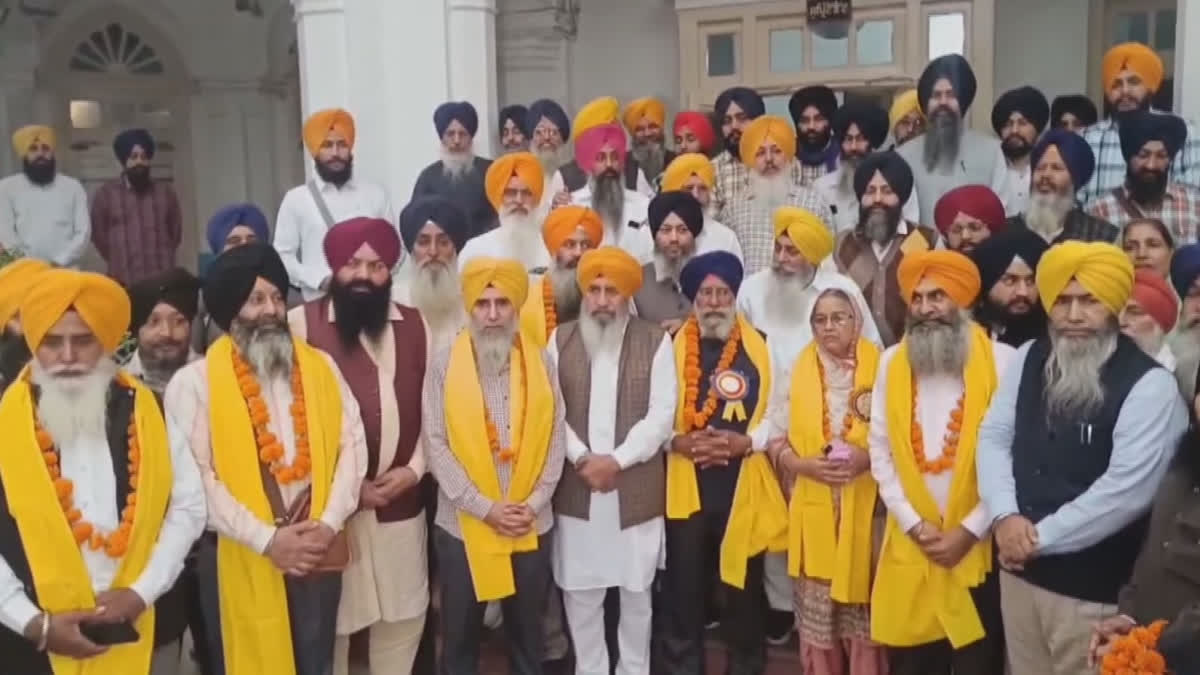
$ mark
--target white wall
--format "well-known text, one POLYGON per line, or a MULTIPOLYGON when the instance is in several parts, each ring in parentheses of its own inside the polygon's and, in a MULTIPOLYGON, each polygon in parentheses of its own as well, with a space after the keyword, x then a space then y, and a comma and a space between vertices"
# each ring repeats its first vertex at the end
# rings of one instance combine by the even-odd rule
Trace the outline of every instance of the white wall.
POLYGON ((1027 84, 1040 89, 1051 102, 1058 95, 1088 92, 1089 0, 997 0, 995 7, 995 87, 996 97, 1006 91, 1027 84))

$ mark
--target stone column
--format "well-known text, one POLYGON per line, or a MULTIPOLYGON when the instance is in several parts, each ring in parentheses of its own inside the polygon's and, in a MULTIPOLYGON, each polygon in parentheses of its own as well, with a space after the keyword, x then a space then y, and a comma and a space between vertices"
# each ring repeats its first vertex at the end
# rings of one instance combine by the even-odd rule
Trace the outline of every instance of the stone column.
POLYGON ((448 14, 448 51, 450 70, 450 90, 452 99, 471 101, 479 115, 480 122, 474 145, 476 154, 492 157, 497 147, 498 135, 496 120, 499 112, 497 105, 496 11, 495 0, 447 0, 448 14))
POLYGON ((1200 0, 1178 0, 1174 73, 1174 111, 1184 118, 1193 122, 1200 122, 1200 91, 1194 86, 1188 87, 1185 83, 1196 82, 1200 75, 1200 42, 1191 41, 1200 37, 1200 0))

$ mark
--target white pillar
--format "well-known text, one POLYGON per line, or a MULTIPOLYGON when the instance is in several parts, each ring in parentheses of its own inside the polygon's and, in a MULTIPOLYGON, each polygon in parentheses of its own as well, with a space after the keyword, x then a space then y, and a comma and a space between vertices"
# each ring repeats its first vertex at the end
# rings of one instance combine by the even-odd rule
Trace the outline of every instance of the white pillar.
POLYGON ((1185 86, 1189 82, 1195 83, 1200 77, 1200 0, 1177 0, 1177 31, 1175 47, 1174 80, 1174 109, 1177 114, 1193 122, 1200 122, 1200 91, 1194 86, 1185 86))
POLYGON ((495 0, 448 0, 448 52, 450 68, 450 92, 453 99, 470 101, 475 107, 480 118, 479 129, 473 141, 476 154, 491 157, 495 152, 498 132, 496 122, 499 111, 497 106, 496 37, 495 25, 496 13, 495 0))

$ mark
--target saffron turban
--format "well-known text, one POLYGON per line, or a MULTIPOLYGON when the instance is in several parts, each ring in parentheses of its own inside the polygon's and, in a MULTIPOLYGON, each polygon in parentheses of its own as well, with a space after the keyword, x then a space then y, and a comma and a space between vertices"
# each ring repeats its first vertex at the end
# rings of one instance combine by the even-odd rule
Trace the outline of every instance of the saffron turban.
POLYGON ((54 150, 57 145, 57 138, 53 129, 43 125, 28 125, 20 128, 12 134, 12 143, 17 156, 25 156, 33 145, 44 143, 54 150))
POLYGON ((857 199, 861 201, 866 189, 876 172, 880 173, 887 182, 899 199, 901 204, 905 203, 911 195, 913 189, 914 179, 911 168, 903 158, 893 150, 881 152, 876 152, 869 155, 861 161, 854 175, 854 188, 857 199))
POLYGON ((521 307, 527 298, 529 281, 528 273, 522 264, 514 260, 485 257, 474 257, 465 264, 460 274, 464 304, 468 313, 488 287, 495 287, 515 307, 521 307))
POLYGON ((831 120, 838 107, 836 95, 832 89, 823 85, 816 85, 798 89, 789 99, 788 107, 791 118, 798 125, 805 109, 811 106, 816 108, 827 120, 831 120))
POLYGON ((752 89, 738 86, 727 89, 717 96, 714 106, 715 119, 719 121, 727 114, 730 104, 736 103, 749 119, 753 119, 765 115, 765 103, 761 95, 752 89))
POLYGON ((1187 136, 1187 128, 1182 119, 1171 114, 1146 111, 1135 111, 1122 118, 1118 128, 1122 153, 1127 163, 1150 141, 1161 141, 1166 149, 1168 158, 1173 158, 1183 145, 1187 136))
POLYGON ((851 101, 846 103, 833 114, 832 127, 834 136, 839 142, 844 138, 851 125, 857 126, 859 132, 867 139, 870 149, 874 150, 882 146, 886 139, 889 129, 887 113, 878 105, 864 101, 851 101))
POLYGON ((664 172, 661 182, 661 189, 665 191, 682 190, 692 176, 697 176, 711 191, 715 182, 715 169, 708 157, 698 153, 685 153, 678 156, 670 162, 664 172))
POLYGON ((1019 113, 1034 126, 1037 134, 1041 133, 1045 128, 1050 116, 1049 105, 1044 95, 1036 88, 1029 86, 1023 86, 1006 92, 999 97, 993 107, 991 119, 994 131, 999 135, 1002 129, 1014 112, 1019 113))
POLYGON ((1170 271, 1170 278, 1180 298, 1186 297, 1197 278, 1200 277, 1200 243, 1184 245, 1176 250, 1171 260, 1170 271))
POLYGON ((1047 149, 1052 146, 1056 147, 1068 169, 1075 187, 1079 188, 1088 182, 1095 170, 1096 162, 1094 153, 1090 145, 1080 135, 1060 128, 1049 130, 1036 144, 1031 154, 1031 166, 1036 169, 1047 149))
POLYGON ((918 99, 918 93, 916 89, 909 89, 898 95, 894 99, 889 112, 889 129, 894 127, 898 122, 910 113, 915 111, 924 116, 923 107, 922 103, 918 99))
POLYGON ((979 269, 983 291, 989 291, 1001 279, 1016 258, 1020 258, 1032 271, 1036 270, 1042 256, 1048 248, 1047 242, 1039 235, 1024 227, 1016 227, 996 234, 986 239, 970 252, 969 256, 979 269))
POLYGON ((1164 72, 1163 62, 1155 51, 1142 43, 1126 42, 1112 47, 1105 55, 1102 62, 1102 85, 1107 92, 1122 70, 1129 70, 1135 73, 1143 80, 1150 91, 1157 92, 1163 82, 1164 72))
POLYGON ((448 199, 439 195, 428 195, 417 198, 404 207, 400 215, 400 234, 408 251, 412 251, 419 233, 427 223, 432 223, 444 232, 451 240, 457 251, 461 251, 467 240, 467 217, 460 207, 448 199))
POLYGON ((312 114, 305 123, 303 129, 303 138, 305 146, 311 155, 316 156, 321 146, 331 133, 335 132, 342 136, 348 145, 353 148, 355 141, 355 125, 354 120, 350 113, 343 109, 334 108, 322 110, 312 114))
POLYGON ((1062 117, 1068 113, 1074 115, 1083 125, 1089 126, 1096 123, 1098 119, 1098 112, 1096 106, 1087 96, 1080 94, 1072 94, 1056 97, 1051 105, 1051 126, 1056 127, 1062 125, 1062 117))
POLYGON ((543 118, 547 119, 558 128, 560 136, 565 140, 569 138, 571 130, 570 122, 564 109, 555 101, 548 99, 539 99, 530 105, 524 128, 527 136, 532 137, 534 130, 543 118))
POLYGON ((960 213, 982 222, 993 233, 1005 229, 1006 219, 1004 206, 999 198, 989 187, 982 185, 964 185, 946 193, 936 202, 934 219, 937 227, 942 233, 946 233, 960 213))
POLYGON ((808 262, 813 265, 818 265, 833 252, 835 242, 833 234, 826 223, 809 210, 793 206, 784 206, 776 209, 773 217, 775 238, 786 234, 808 262))
POLYGON ((156 147, 154 139, 146 129, 137 128, 123 131, 116 136, 113 143, 114 153, 121 164, 125 164, 135 147, 140 146, 148 158, 153 157, 155 153, 156 147))
POLYGON ((781 117, 772 115, 763 115, 756 118, 744 128, 739 147, 739 154, 742 161, 748 167, 754 167, 756 153, 768 139, 773 140, 781 149, 789 160, 795 157, 797 140, 794 124, 781 117))
POLYGON ((44 272, 51 269, 49 264, 39 259, 33 258, 21 258, 11 262, 0 268, 0 330, 17 315, 19 306, 24 297, 34 286, 35 280, 44 272))
POLYGON ((949 296, 961 308, 970 307, 979 293, 981 286, 979 271, 967 256, 955 251, 945 250, 927 250, 904 255, 897 269, 897 279, 901 294, 906 304, 911 302, 914 290, 923 279, 928 279, 949 296))
POLYGON ((935 85, 943 78, 949 81, 959 103, 961 114, 965 116, 975 97, 977 84, 976 78, 970 65, 964 57, 958 54, 951 53, 937 58, 931 61, 920 76, 917 87, 920 105, 923 110, 928 106, 935 85))
POLYGON ((682 294, 693 302, 703 282, 710 276, 715 276, 728 286, 732 292, 736 296, 744 277, 744 269, 740 260, 731 252, 720 250, 714 250, 691 258, 684 266, 680 273, 679 280, 682 294))
POLYGON ((1103 242, 1084 242, 1071 240, 1060 243, 1052 247, 1042 256, 1035 273, 1036 283, 1043 306, 1049 311, 1061 293, 1072 280, 1076 280, 1115 315, 1119 313, 1126 303, 1131 293, 1134 277, 1134 268, 1127 254, 1115 245, 1103 242))
POLYGON ((206 238, 213 253, 220 254, 224 248, 226 240, 234 228, 240 225, 250 228, 255 234, 258 240, 265 243, 270 241, 270 230, 266 217, 258 207, 250 203, 237 203, 222 207, 209 220, 206 229, 206 238))
POLYGON ((685 130, 690 131, 700 142, 702 151, 706 153, 711 151, 716 143, 716 136, 709 116, 701 112, 685 111, 677 114, 674 119, 673 132, 674 136, 682 136, 685 130))
POLYGON ((673 213, 681 219, 694 237, 699 235, 702 231, 704 222, 703 208, 690 192, 679 190, 665 190, 654 197, 650 202, 648 209, 648 223, 652 236, 656 236, 666 217, 673 213))
POLYGON ((326 232, 323 241, 323 248, 327 263, 335 271, 347 264, 363 244, 368 244, 390 270, 399 262, 402 252, 400 236, 393 225, 384 219, 364 217, 357 217, 337 223, 326 232))
POLYGON ((1164 333, 1169 333, 1174 327, 1179 315, 1179 299, 1164 279, 1157 273, 1145 269, 1135 270, 1133 289, 1131 293, 1131 299, 1136 301, 1155 321, 1160 327, 1164 333))
POLYGON ((595 158, 606 145, 610 147, 617 153, 619 161, 623 166, 627 149, 626 134, 619 124, 612 122, 580 130, 577 123, 574 146, 576 160, 586 173, 591 173, 591 167, 595 162, 595 158))
POLYGON ((583 106, 577 113, 573 121, 574 134, 576 138, 586 131, 598 126, 612 124, 617 122, 620 105, 617 99, 612 97, 600 97, 593 100, 583 106))
POLYGON ((103 275, 63 268, 58 268, 45 271, 37 277, 37 282, 26 295, 19 308, 22 327, 27 345, 32 351, 38 348, 49 331, 69 310, 74 310, 90 329, 107 353, 114 352, 121 342, 130 323, 131 307, 129 296, 117 282, 103 275))
POLYGON ((436 108, 433 115, 434 126, 439 138, 443 137, 452 121, 458 121, 466 130, 469 135, 474 137, 478 129, 478 114, 471 102, 462 101, 458 102, 444 102, 436 108))
POLYGON ((174 268, 154 277, 142 280, 131 285, 128 290, 132 308, 129 330, 135 333, 145 324, 158 304, 164 303, 174 308, 190 322, 196 316, 198 309, 200 286, 200 280, 183 268, 174 268))
POLYGON ((525 131, 526 119, 528 116, 528 110, 524 105, 515 104, 504 107, 500 111, 498 121, 498 132, 502 135, 508 121, 512 121, 516 128, 522 131, 523 134, 528 135, 525 131))
POLYGON ((222 253, 215 258, 208 269, 202 292, 205 306, 213 320, 222 330, 228 332, 231 323, 241 310, 259 278, 266 280, 286 297, 289 285, 289 279, 286 268, 273 246, 263 242, 257 242, 236 247, 222 253))
POLYGON ((618 247, 607 246, 586 251, 578 263, 577 278, 581 288, 586 289, 591 282, 600 277, 607 279, 615 285, 623 297, 630 298, 641 288, 643 281, 643 271, 641 265, 629 253, 618 247))
POLYGON ((638 124, 644 117, 661 128, 665 125, 665 117, 666 113, 664 104, 656 98, 645 97, 634 100, 627 105, 623 117, 624 126, 633 134, 638 124))
POLYGON ((531 152, 516 152, 503 155, 491 163, 485 176, 485 193, 493 207, 499 212, 503 199, 503 194, 511 178, 515 176, 521 179, 529 190, 533 193, 535 204, 540 203, 545 185, 544 176, 540 163, 531 152))
POLYGON ((542 230, 544 243, 553 257, 567 240, 580 229, 586 234, 593 248, 599 246, 604 236, 604 225, 598 213, 589 208, 576 205, 568 205, 552 209, 544 221, 542 230))

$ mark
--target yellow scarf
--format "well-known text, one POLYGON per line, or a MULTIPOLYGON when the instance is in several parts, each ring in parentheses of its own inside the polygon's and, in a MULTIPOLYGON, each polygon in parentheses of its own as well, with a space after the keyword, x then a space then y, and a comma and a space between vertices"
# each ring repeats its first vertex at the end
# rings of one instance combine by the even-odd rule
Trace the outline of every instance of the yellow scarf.
MULTIPOLYGON (((94 609, 95 601, 91 578, 59 502, 34 432, 34 406, 27 368, 0 401, 0 427, 8 437, 0 467, 0 478, 5 483, 8 509, 16 523, 30 568, 38 600, 44 610, 54 613, 94 609)), ((169 500, 173 477, 164 419, 153 393, 134 378, 122 372, 117 376, 120 384, 135 391, 134 422, 141 454, 140 477, 136 491, 137 502, 129 548, 119 565, 112 588, 128 588, 141 576, 156 545, 169 500)), ((149 673, 154 641, 155 610, 152 605, 135 620, 134 625, 140 636, 136 643, 114 646, 102 655, 83 661, 51 654, 50 662, 54 675, 108 675, 114 673, 149 673)))
MULTIPOLYGON (((867 471, 840 489, 840 521, 834 524, 833 492, 828 485, 802 477, 796 479, 789 506, 788 572, 792 576, 799 576, 802 567, 804 576, 832 581, 831 596, 837 602, 861 604, 869 602, 871 583, 872 520, 878 485, 867 471)), ((802 352, 792 373, 788 438, 795 453, 803 458, 820 457, 826 444, 821 410, 827 410, 827 402, 823 400, 817 346, 813 342, 802 352)), ((853 388, 848 406, 854 422, 843 440, 856 447, 866 449, 869 420, 856 414, 864 403, 868 406, 880 356, 879 348, 861 337, 857 343, 853 388)), ((829 422, 835 435, 841 431, 843 420, 830 417, 829 422)))
MULTIPOLYGON (((763 452, 752 452, 742 460, 731 507, 731 512, 721 544, 720 557, 720 574, 722 581, 737 588, 744 587, 748 559, 765 551, 784 551, 787 545, 787 506, 771 466, 763 452)), ((675 453, 667 453, 667 518, 672 519, 686 519, 701 509, 698 481, 695 466, 690 459, 675 453)), ((758 398, 747 428, 751 431, 763 420, 771 390, 771 370, 768 350, 764 339, 739 313, 737 317, 741 334, 742 347, 759 374, 758 398)), ((685 363, 687 341, 684 330, 680 330, 674 340, 674 346, 679 396, 677 405, 675 431, 680 434, 688 432, 684 420, 684 392, 687 386, 685 363)))
MULTIPOLYGON (((267 557, 230 538, 220 536, 217 555, 222 636, 227 673, 270 673, 274 675, 295 675, 292 653, 292 641, 283 574, 267 557)), ((231 339, 224 335, 209 348, 206 359, 210 401, 209 417, 215 474, 235 500, 266 524, 275 524, 262 481, 254 430, 233 368, 231 339)), ((307 416, 307 433, 311 451, 312 518, 320 517, 326 505, 338 458, 342 418, 342 404, 336 375, 320 352, 303 342, 293 339, 295 354, 300 369, 307 416)), ((278 429, 293 424, 290 418, 272 420, 278 429)))
MULTIPOLYGON (((968 589, 980 584, 991 570, 991 544, 988 536, 975 545, 953 569, 948 570, 930 561, 913 539, 900 529, 893 516, 889 516, 871 601, 872 639, 890 646, 912 646, 947 638, 957 649, 984 637, 984 630, 968 589)), ((963 418, 945 518, 928 490, 914 457, 911 438, 913 408, 912 377, 906 340, 901 342, 887 369, 886 411, 876 411, 886 416, 893 459, 904 493, 922 518, 946 531, 958 526, 979 502, 975 461, 978 430, 997 383, 992 343, 983 329, 971 322, 969 352, 963 375, 965 390, 963 418)), ((931 442, 941 442, 943 434, 927 432, 924 436, 931 442)))
POLYGON ((552 330, 548 330, 544 300, 546 291, 545 286, 551 283, 548 273, 531 282, 526 299, 520 310, 520 327, 523 332, 534 341, 538 348, 546 348, 552 330))
MULTIPOLYGON (((446 422, 449 446, 471 481, 489 499, 521 503, 527 499, 540 478, 548 453, 555 412, 554 395, 541 351, 523 331, 519 334, 520 348, 512 350, 510 358, 510 438, 516 457, 507 494, 502 494, 487 434, 486 413, 470 332, 462 331, 454 342, 445 380, 446 422)), ((458 516, 477 600, 483 602, 500 599, 515 594, 515 587, 511 559, 512 553, 538 550, 538 542, 535 530, 517 539, 500 535, 482 520, 460 510, 458 516)))

